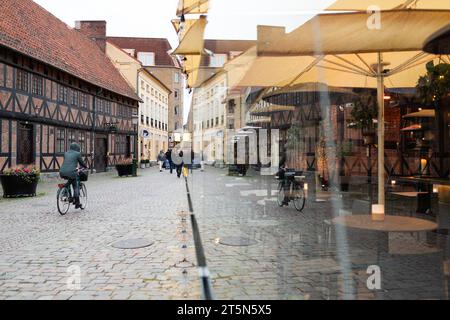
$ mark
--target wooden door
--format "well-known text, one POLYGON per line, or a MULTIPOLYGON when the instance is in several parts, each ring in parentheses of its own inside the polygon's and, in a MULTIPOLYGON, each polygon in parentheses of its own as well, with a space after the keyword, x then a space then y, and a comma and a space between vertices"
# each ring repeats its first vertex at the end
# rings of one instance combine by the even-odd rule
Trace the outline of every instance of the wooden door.
POLYGON ((97 172, 104 172, 106 171, 107 163, 107 138, 103 137, 96 137, 95 144, 94 169, 95 168, 97 172))
POLYGON ((17 148, 17 164, 21 164, 26 165, 34 163, 34 152, 33 125, 29 124, 22 123, 18 123, 17 142, 18 143, 17 148))

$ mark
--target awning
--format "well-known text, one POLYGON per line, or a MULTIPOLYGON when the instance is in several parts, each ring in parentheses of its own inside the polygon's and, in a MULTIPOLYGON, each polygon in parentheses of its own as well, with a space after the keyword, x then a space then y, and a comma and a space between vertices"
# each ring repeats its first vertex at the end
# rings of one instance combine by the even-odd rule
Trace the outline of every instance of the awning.
POLYGON ((180 0, 179 3, 177 10, 177 16, 181 16, 185 14, 204 14, 208 12, 209 8, 209 0, 180 0))
POLYGON ((380 52, 393 52, 422 50, 424 42, 437 31, 448 25, 450 20, 450 11, 409 10, 381 11, 380 27, 368 28, 368 21, 370 14, 363 12, 324 14, 318 15, 290 33, 285 33, 285 27, 258 26, 258 39, 257 43, 258 55, 273 56, 340 54, 380 52))
POLYGON ((435 110, 431 109, 425 109, 420 111, 411 113, 404 116, 402 117, 405 118, 434 118, 435 116, 435 110))
POLYGON ((328 10, 349 11, 365 11, 372 6, 376 6, 383 10, 389 10, 397 8, 424 9, 445 9, 450 10, 450 1, 444 0, 338 0, 326 9, 328 10))
POLYGON ((202 16, 197 20, 195 21, 185 33, 178 46, 172 53, 174 55, 200 55, 204 53, 204 33, 207 22, 206 16, 202 16))
POLYGON ((253 108, 250 113, 253 115, 260 116, 267 116, 271 114, 280 112, 289 111, 294 111, 296 107, 292 106, 289 106, 279 105, 268 103, 263 103, 262 105, 258 105, 253 108))

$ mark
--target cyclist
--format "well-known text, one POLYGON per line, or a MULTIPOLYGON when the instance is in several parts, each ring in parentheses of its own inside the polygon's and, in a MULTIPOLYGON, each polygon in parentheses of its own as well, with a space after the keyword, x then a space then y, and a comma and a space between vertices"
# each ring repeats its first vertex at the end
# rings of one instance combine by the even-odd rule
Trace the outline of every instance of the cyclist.
POLYGON ((82 168, 87 168, 87 167, 81 156, 81 150, 80 146, 76 143, 72 143, 70 146, 70 150, 64 154, 64 160, 63 164, 60 169, 60 174, 61 178, 68 180, 72 185, 74 193, 74 200, 76 209, 81 209, 79 194, 79 184, 77 180, 78 179, 77 174, 77 169, 79 164, 82 168))
MULTIPOLYGON (((287 148, 283 146, 281 157, 279 163, 279 170, 276 175, 278 176, 281 181, 283 190, 287 191, 287 187, 289 186, 285 178, 287 154, 287 148)), ((285 191, 284 195, 283 205, 287 205, 289 204, 285 191)))

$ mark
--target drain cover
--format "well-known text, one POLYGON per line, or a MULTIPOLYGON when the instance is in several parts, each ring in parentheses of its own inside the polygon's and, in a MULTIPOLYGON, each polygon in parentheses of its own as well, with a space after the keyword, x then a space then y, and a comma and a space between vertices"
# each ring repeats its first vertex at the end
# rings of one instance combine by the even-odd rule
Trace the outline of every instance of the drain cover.
POLYGON ((433 232, 438 234, 445 235, 450 235, 450 229, 436 229, 438 230, 434 230, 433 232))
POLYGON ((113 244, 112 243, 112 247, 120 249, 135 249, 147 247, 152 245, 154 242, 148 240, 148 239, 139 238, 137 239, 127 239, 118 241, 113 244))
POLYGON ((256 245, 257 243, 257 241, 249 238, 243 237, 224 237, 219 239, 218 243, 223 245, 232 246, 247 246, 256 245))

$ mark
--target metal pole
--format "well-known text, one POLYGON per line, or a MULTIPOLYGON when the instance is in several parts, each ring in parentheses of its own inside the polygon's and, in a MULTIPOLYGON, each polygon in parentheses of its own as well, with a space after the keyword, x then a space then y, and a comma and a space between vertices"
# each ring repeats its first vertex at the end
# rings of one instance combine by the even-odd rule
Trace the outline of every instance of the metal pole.
POLYGON ((93 98, 92 111, 93 109, 92 115, 92 119, 91 138, 91 174, 95 173, 94 172, 95 158, 95 132, 96 112, 96 95, 94 95, 93 98))
POLYGON ((385 205, 385 187, 384 150, 385 152, 384 143, 384 91, 384 85, 383 62, 383 58, 382 53, 378 53, 378 66, 377 79, 378 87, 377 85, 378 103, 379 108, 378 117, 378 204, 385 205))

